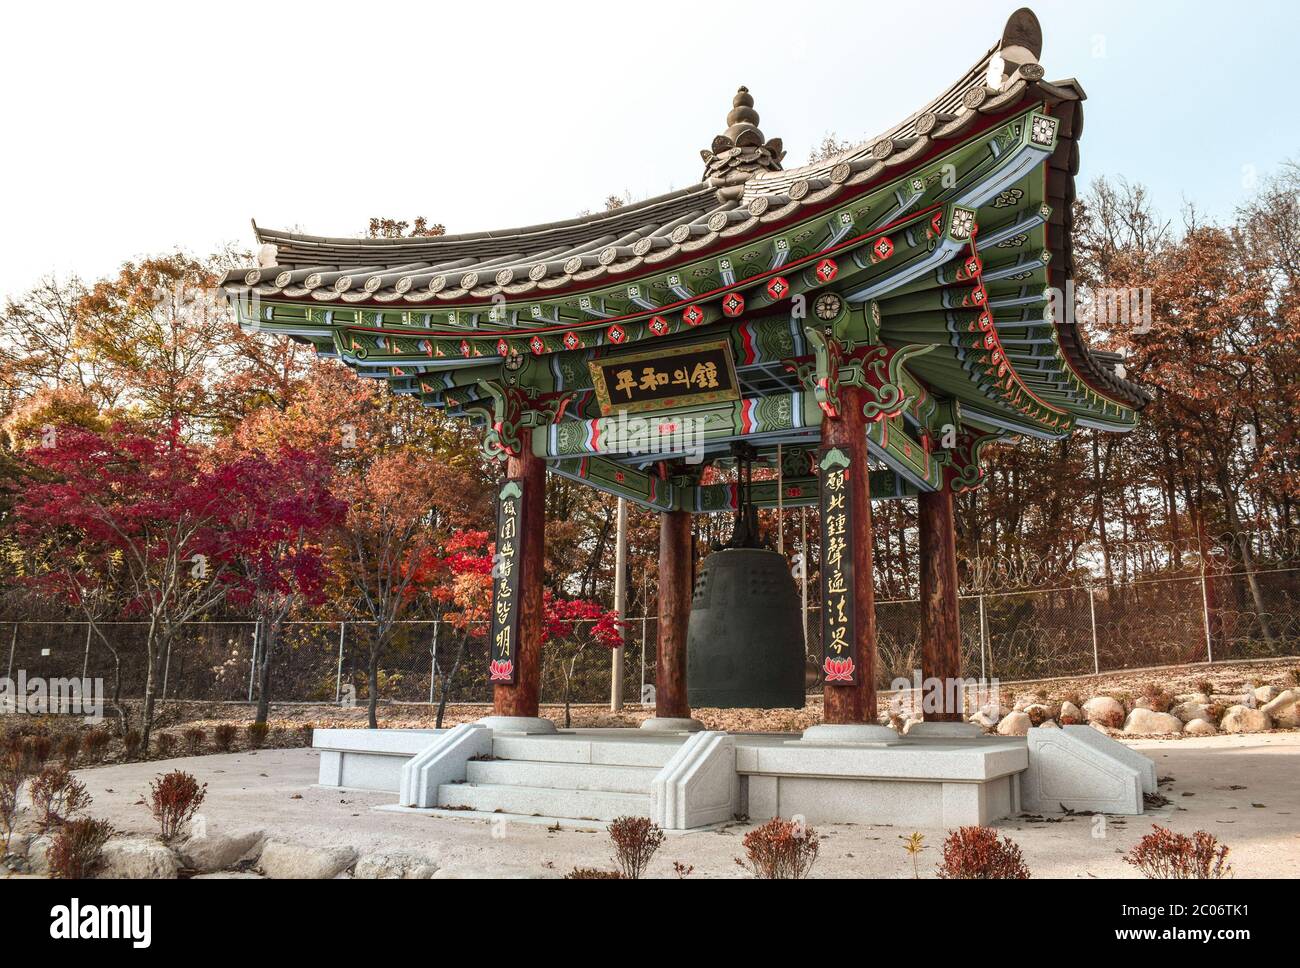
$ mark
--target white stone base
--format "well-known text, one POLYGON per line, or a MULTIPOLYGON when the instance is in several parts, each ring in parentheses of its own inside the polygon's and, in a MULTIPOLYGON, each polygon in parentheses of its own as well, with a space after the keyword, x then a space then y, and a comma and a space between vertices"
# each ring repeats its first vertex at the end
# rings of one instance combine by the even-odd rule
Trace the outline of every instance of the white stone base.
POLYGON ((911 725, 906 734, 910 738, 940 738, 944 739, 965 738, 982 738, 985 734, 984 730, 979 724, 955 722, 916 722, 911 725))
POLYGON ((557 732, 557 728, 551 720, 539 717, 486 716, 476 722, 496 732, 513 733, 518 733, 530 735, 539 734, 553 734, 557 732))
POLYGON ((640 724, 640 728, 645 730, 661 732, 694 733, 704 730, 703 724, 692 718, 666 718, 652 717, 645 720, 640 724))
POLYGON ((1123 815, 1141 815, 1144 805, 1144 775, 1149 772, 1154 783, 1154 765, 1152 761, 1088 726, 1070 726, 1063 729, 1031 729, 1028 734, 1029 764, 1024 776, 1022 793, 1023 809, 1035 813, 1056 813, 1064 809, 1123 815))
POLYGON ((808 728, 803 732, 801 741, 815 746, 861 745, 866 744, 877 746, 886 745, 896 745, 902 741, 902 737, 894 730, 885 726, 861 724, 819 724, 808 728))
POLYGON ((440 731, 405 729, 316 729, 313 734, 313 748, 320 751, 318 784, 325 786, 397 793, 400 788, 401 772, 408 760, 429 746, 440 731))

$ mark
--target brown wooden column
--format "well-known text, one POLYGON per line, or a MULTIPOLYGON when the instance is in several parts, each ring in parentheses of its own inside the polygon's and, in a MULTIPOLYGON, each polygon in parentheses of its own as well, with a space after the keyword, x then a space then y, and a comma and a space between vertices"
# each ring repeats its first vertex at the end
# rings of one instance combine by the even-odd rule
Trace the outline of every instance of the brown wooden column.
POLYGON ((656 718, 690 718, 687 689, 687 635, 692 595, 692 515, 686 511, 674 511, 660 514, 660 536, 657 651, 656 666, 656 718))
POLYGON ((501 716, 535 717, 539 715, 541 648, 544 626, 543 590, 545 499, 545 461, 533 454, 526 441, 523 455, 509 457, 507 464, 507 477, 521 481, 523 494, 519 538, 520 586, 517 669, 516 682, 512 685, 494 685, 494 714, 501 716))
MULTIPOLYGON (((951 693, 949 683, 961 677, 961 658, 958 591, 953 494, 946 482, 942 490, 920 493, 918 511, 920 539, 920 578, 922 658, 922 680, 939 679, 944 685, 944 703, 946 707, 951 693)), ((924 712, 925 721, 964 721, 963 709, 946 708, 941 712, 924 712)))
POLYGON ((822 423, 822 446, 836 446, 848 455, 856 472, 850 475, 848 483, 854 533, 851 542, 854 589, 854 623, 857 654, 854 659, 858 673, 858 683, 852 686, 824 684, 824 722, 828 724, 875 724, 877 716, 876 704, 876 631, 874 606, 873 546, 868 455, 866 439, 867 423, 863 415, 864 392, 862 388, 847 385, 840 388, 840 417, 824 417, 822 423))

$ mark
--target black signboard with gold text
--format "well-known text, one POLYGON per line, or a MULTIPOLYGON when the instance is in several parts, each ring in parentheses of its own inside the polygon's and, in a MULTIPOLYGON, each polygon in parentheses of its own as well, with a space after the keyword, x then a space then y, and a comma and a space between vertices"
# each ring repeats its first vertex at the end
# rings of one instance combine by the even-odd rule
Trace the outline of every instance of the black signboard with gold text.
POLYGON ((520 544, 523 492, 518 480, 507 480, 500 490, 498 499, 496 547, 492 573, 493 586, 490 649, 490 681, 495 684, 512 684, 516 683, 518 641, 521 551, 520 544))
POLYGON ((594 359, 588 363, 602 414, 659 410, 740 399, 739 385, 728 341, 718 340, 665 348, 657 351, 594 359))
POLYGON ((829 685, 848 686, 857 684, 854 611, 854 580, 852 550, 853 518, 849 484, 850 474, 858 472, 847 454, 839 448, 831 447, 823 451, 819 462, 822 535, 822 564, 821 568, 823 667, 824 682, 829 685))

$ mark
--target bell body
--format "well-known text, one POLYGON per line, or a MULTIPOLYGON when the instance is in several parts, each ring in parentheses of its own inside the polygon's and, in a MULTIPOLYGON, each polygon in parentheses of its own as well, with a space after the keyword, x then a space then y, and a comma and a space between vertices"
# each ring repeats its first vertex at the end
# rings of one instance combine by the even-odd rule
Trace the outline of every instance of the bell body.
POLYGON ((691 708, 802 708, 805 703, 805 654, 798 596, 785 557, 776 551, 751 548, 733 548, 712 553, 701 565, 696 578, 688 629, 688 700, 691 708))

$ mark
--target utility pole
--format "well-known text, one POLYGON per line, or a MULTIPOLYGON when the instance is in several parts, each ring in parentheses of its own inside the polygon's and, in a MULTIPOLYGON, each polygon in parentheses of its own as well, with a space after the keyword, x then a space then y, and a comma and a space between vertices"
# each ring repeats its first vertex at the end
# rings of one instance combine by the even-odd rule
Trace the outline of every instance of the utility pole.
MULTIPOLYGON (((625 498, 619 497, 617 506, 616 547, 614 606, 620 623, 625 622, 627 617, 627 503, 625 498)), ((619 644, 612 652, 610 707, 611 711, 621 711, 624 703, 624 646, 619 644)), ((625 636, 626 628, 620 624, 620 630, 625 636)))

